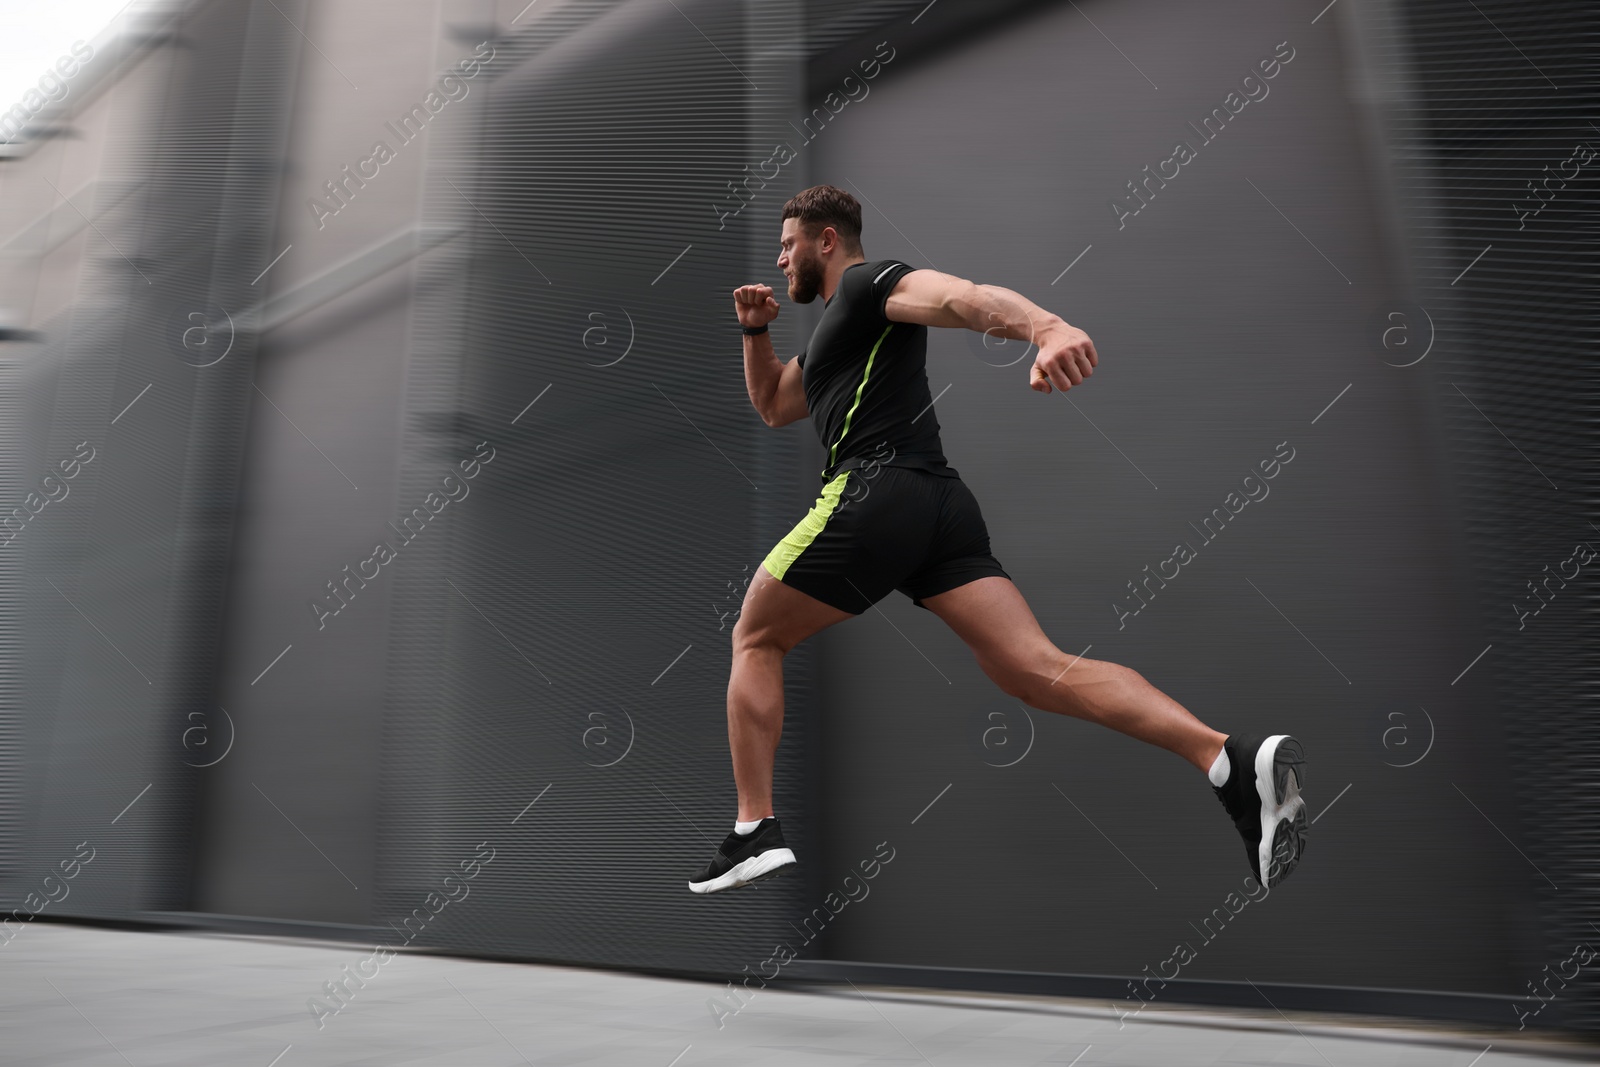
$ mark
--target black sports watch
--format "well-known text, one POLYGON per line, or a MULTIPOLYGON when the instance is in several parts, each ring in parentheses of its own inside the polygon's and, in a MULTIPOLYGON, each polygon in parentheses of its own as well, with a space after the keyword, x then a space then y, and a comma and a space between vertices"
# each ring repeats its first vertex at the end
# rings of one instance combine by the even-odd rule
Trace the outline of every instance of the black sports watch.
POLYGON ((756 336, 762 334, 767 333, 769 329, 768 325, 764 325, 757 327, 742 326, 743 334, 747 336, 756 336))

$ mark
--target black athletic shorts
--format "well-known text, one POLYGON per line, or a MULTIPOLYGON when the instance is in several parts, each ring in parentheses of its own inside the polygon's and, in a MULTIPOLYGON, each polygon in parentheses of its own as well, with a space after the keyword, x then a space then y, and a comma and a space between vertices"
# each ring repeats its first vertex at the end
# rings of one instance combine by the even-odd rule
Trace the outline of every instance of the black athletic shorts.
POLYGON ((976 498, 960 477, 945 477, 914 468, 879 466, 866 471, 843 471, 825 486, 813 509, 771 550, 763 562, 768 572, 788 585, 841 610, 858 615, 893 590, 899 590, 922 608, 921 600, 991 574, 1010 578, 990 552, 989 535, 976 498))

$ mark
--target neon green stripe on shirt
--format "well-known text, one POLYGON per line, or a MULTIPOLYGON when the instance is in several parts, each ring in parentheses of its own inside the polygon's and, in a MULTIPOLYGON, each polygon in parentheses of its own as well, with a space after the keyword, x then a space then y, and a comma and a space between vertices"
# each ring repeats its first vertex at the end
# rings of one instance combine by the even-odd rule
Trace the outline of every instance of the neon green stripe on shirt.
POLYGON ((872 368, 876 353, 893 326, 892 322, 885 329, 873 346, 853 403, 847 415, 840 435, 830 450, 829 463, 830 467, 835 461, 838 447, 848 432, 854 412, 859 408, 860 402, 872 368))

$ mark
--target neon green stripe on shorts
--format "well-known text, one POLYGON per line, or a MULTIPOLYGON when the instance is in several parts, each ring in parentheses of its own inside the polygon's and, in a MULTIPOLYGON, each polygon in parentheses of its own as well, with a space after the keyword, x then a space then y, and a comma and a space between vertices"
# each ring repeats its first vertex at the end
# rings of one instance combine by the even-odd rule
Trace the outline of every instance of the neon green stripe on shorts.
POLYGON ((850 470, 839 474, 825 486, 816 504, 785 537, 770 550, 763 563, 770 574, 781 580, 789 567, 823 530, 828 519, 836 509, 850 470))

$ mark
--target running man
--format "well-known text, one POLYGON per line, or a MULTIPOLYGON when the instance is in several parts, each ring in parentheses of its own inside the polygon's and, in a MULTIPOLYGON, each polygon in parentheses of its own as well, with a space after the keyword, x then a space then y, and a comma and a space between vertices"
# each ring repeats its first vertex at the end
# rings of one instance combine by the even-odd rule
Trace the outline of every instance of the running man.
POLYGON ((1253 876, 1271 888, 1298 864, 1308 826, 1301 794, 1304 757, 1300 743, 1284 733, 1263 738, 1217 733, 1130 668, 1066 654, 1046 638, 1025 600, 992 554, 979 503, 944 457, 925 369, 927 327, 967 328, 1038 345, 1029 387, 1043 394, 1082 385, 1099 361, 1086 333, 1011 291, 893 260, 867 262, 862 251, 860 205, 848 192, 822 184, 803 191, 783 205, 780 258, 791 301, 810 304, 820 293, 826 305, 806 350, 786 364, 777 359, 766 331, 781 309, 769 286, 756 284, 734 290, 749 398, 764 422, 774 428, 811 416, 827 454, 820 495, 811 511, 770 551, 748 586, 732 636, 733 658, 727 697, 728 730, 739 803, 734 830, 688 886, 695 893, 720 892, 781 873, 797 862, 772 811, 772 775, 783 719, 782 663, 787 651, 826 627, 859 614, 895 589, 937 615, 971 648, 981 668, 1004 692, 1034 708, 1088 720, 1175 753, 1205 775, 1244 840, 1253 876))

